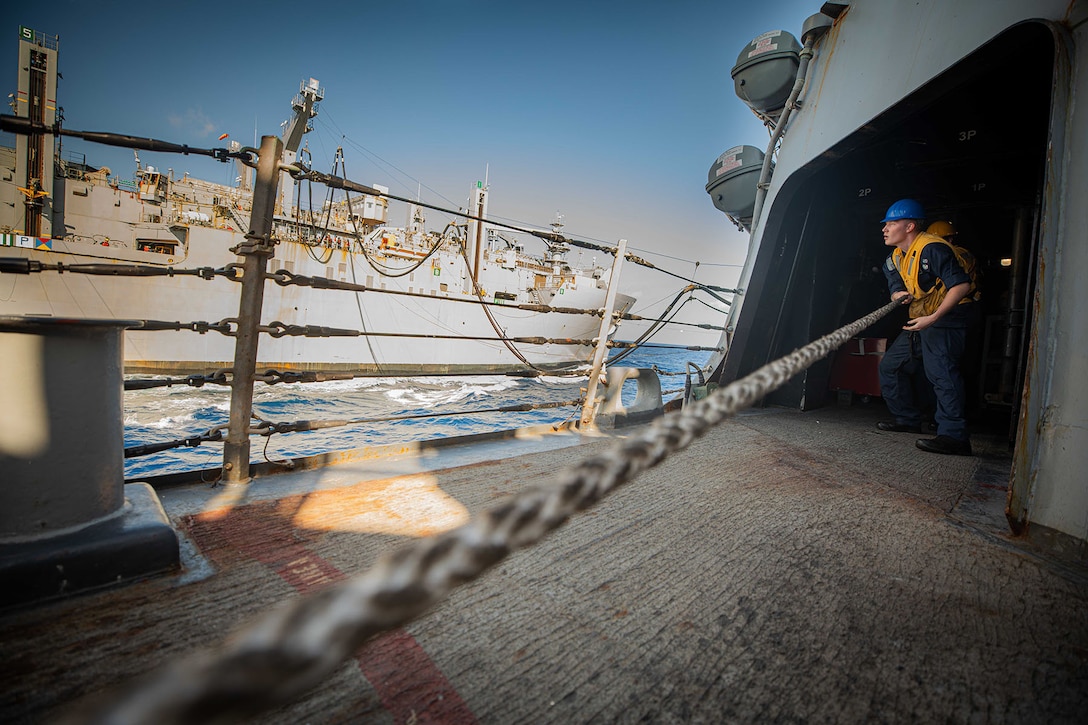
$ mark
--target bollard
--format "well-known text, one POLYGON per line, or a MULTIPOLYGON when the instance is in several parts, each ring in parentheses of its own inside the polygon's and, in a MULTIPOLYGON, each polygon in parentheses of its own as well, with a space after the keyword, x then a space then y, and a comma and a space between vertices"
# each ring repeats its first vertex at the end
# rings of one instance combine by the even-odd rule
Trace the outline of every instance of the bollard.
POLYGON ((0 354, 8 369, 0 385, 4 407, 0 417, 0 582, 0 608, 41 600, 179 567, 178 541, 153 490, 143 482, 125 486, 123 464, 123 333, 128 321, 19 317, 0 317, 0 354))
POLYGON ((599 425, 615 427, 644 423, 663 414, 662 396, 659 375, 651 368, 634 368, 614 367, 607 370, 606 394, 597 415, 599 425), (636 399, 630 407, 624 407, 622 403, 622 389, 625 380, 637 380, 636 399))

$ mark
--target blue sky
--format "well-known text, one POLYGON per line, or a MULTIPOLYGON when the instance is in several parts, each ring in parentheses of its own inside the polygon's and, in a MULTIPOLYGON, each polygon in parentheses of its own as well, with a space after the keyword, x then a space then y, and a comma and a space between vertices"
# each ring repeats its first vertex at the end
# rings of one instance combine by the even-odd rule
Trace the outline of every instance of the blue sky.
MULTIPOLYGON (((306 136, 317 169, 329 172, 336 145, 344 145, 349 178, 388 186, 394 194, 413 197, 420 186, 424 202, 461 206, 474 182, 488 173, 492 216, 544 228, 560 212, 569 236, 610 244, 623 237, 636 252, 663 268, 691 277, 699 260, 698 280, 728 286, 735 282, 748 240, 712 204, 704 189, 708 168, 722 151, 741 142, 765 148, 769 134, 734 94, 729 72, 745 44, 761 32, 782 28, 798 36, 804 19, 820 9, 818 0, 625 2, 552 0, 548 2, 421 0, 390 2, 133 3, 56 0, 4 10, 0 36, 0 70, 13 92, 19 25, 60 36, 60 101, 69 129, 111 131, 211 147, 222 132, 247 145, 258 135, 278 134, 302 78, 317 77, 326 92, 314 132, 306 136)), ((654 315, 683 282, 627 265, 622 289, 640 297, 634 311, 654 315)), ((205 159, 143 153, 141 161, 224 183, 234 177, 230 168, 205 159)), ((87 154, 87 161, 127 175, 134 166, 131 153, 67 139, 64 149, 87 154)), ((661 341, 714 345, 716 334, 676 328, 661 341)), ((679 319, 719 323, 722 319, 704 305, 691 303, 679 319)), ((445 219, 430 211, 431 226, 443 227, 445 219)), ((403 211, 393 209, 390 223, 401 223, 403 211)))

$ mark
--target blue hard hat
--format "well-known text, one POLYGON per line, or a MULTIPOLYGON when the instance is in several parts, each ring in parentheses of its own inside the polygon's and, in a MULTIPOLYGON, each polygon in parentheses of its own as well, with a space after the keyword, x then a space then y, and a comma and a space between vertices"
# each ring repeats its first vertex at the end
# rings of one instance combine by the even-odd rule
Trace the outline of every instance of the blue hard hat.
POLYGON ((924 209, 918 201, 911 199, 901 199, 890 206, 887 211, 885 218, 881 220, 881 223, 903 219, 914 219, 921 220, 925 218, 925 214, 924 209))

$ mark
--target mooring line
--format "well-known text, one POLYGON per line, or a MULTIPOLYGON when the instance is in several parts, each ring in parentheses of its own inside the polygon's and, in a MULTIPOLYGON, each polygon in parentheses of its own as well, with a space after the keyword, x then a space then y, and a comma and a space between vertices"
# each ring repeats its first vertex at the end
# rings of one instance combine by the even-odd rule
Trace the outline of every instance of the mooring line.
POLYGON ((877 310, 757 370, 676 413, 661 417, 644 431, 563 471, 553 487, 525 491, 501 506, 482 512, 461 527, 385 555, 368 571, 316 593, 275 607, 213 650, 201 651, 132 684, 102 710, 86 714, 82 721, 110 723, 192 723, 249 716, 288 702, 321 682, 369 638, 382 631, 404 625, 445 597, 455 587, 474 579, 515 550, 533 544, 564 523, 571 515, 592 505, 624 483, 685 448, 719 422, 763 398, 900 306, 892 301, 877 310))
MULTIPOLYGON (((460 725, 474 725, 477 720, 451 682, 410 633, 399 627, 378 635, 356 650, 352 656, 362 674, 374 690, 382 706, 398 724, 410 722, 413 711, 425 703, 430 722, 456 723, 460 725)), ((300 594, 305 595, 344 580, 349 577, 328 559, 313 551, 307 541, 300 541, 286 530, 270 531, 267 526, 270 505, 231 510, 225 519, 214 514, 205 520, 202 516, 191 516, 188 534, 202 550, 228 549, 262 564, 300 594)))

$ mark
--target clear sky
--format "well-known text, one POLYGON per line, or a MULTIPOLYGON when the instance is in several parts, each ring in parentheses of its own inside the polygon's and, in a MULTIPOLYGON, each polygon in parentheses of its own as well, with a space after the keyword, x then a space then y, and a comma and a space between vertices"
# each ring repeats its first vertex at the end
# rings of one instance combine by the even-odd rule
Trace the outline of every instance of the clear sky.
MULTIPOLYGON (((14 92, 19 25, 60 37, 60 102, 68 129, 122 132, 208 148, 223 132, 249 146, 256 135, 279 134, 301 80, 316 77, 326 92, 312 133, 305 136, 317 170, 330 171, 335 148, 344 145, 348 177, 363 184, 385 184, 392 193, 452 207, 464 206, 471 186, 488 174, 491 216, 544 229, 559 212, 569 237, 612 244, 625 237, 631 251, 668 270, 709 283, 732 287, 744 260, 747 240, 712 204, 704 189, 710 166, 723 150, 741 143, 765 149, 769 133, 734 94, 730 71, 745 44, 767 30, 784 29, 799 37, 804 18, 819 11, 819 0, 684 0, 642 1, 398 0, 394 2, 208 2, 142 3, 53 0, 0 11, 0 75, 14 92)), ((626 265, 620 289, 640 298, 633 311, 652 317, 684 284, 675 278, 626 265)), ((234 169, 207 159, 141 153, 141 162, 227 184, 234 169)), ((87 162, 126 176, 135 167, 131 152, 66 139, 65 150, 87 154, 87 162)), ((657 341, 712 346, 719 334, 674 327, 657 341)), ((694 301, 676 319, 723 324, 721 315, 694 301)), ((429 226, 440 229, 447 219, 428 211, 429 226)), ((403 224, 404 212, 394 205, 389 222, 403 224)), ((632 338, 639 330, 626 325, 619 337, 632 338)))

